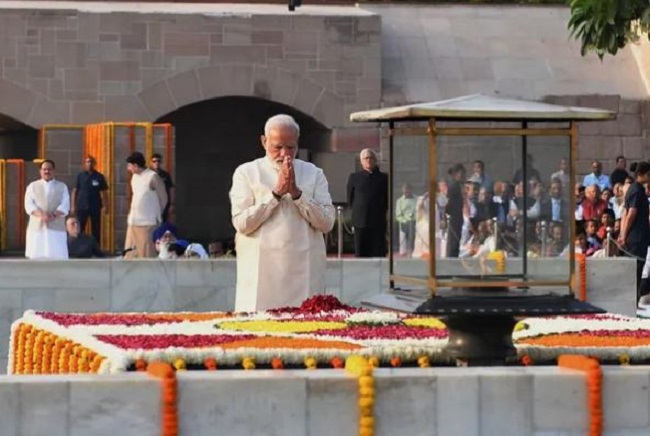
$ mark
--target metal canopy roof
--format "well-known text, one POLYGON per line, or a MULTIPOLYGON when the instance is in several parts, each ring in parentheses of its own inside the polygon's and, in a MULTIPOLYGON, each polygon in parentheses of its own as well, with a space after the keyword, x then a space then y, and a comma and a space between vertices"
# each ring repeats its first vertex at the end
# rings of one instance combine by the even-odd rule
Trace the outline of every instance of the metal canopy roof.
POLYGON ((564 106, 545 103, 503 98, 481 94, 475 94, 452 99, 435 102, 423 103, 356 112, 350 115, 350 120, 356 122, 385 121, 401 121, 424 120, 432 118, 440 120, 494 120, 513 121, 528 120, 567 121, 571 120, 586 121, 598 121, 615 119, 615 113, 600 109, 564 106))

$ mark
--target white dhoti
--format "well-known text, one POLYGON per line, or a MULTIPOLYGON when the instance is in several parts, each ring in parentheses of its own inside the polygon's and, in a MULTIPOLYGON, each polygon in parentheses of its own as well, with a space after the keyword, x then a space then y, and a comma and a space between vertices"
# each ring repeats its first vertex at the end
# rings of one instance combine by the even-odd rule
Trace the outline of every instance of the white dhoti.
POLYGON ((68 259, 67 235, 65 231, 50 230, 46 228, 36 230, 28 230, 26 234, 26 246, 25 257, 32 259, 68 259))
POLYGON ((24 202, 25 211, 30 217, 26 233, 26 244, 25 257, 32 259, 68 259, 67 234, 65 230, 65 216, 69 211, 70 204, 67 186, 63 183, 52 179, 48 181, 42 179, 29 184, 26 190, 24 202), (34 214, 39 212, 57 216, 46 222, 34 214))

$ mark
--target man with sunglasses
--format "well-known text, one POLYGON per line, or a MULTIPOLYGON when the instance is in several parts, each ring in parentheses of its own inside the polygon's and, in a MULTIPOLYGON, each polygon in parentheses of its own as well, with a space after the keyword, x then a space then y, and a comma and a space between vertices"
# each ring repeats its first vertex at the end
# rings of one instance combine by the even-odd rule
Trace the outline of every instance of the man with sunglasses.
POLYGON ((87 156, 84 160, 84 171, 78 174, 76 184, 72 191, 71 198, 71 215, 75 215, 78 219, 81 232, 85 229, 88 219, 90 219, 92 236, 98 244, 101 243, 101 217, 102 213, 107 213, 108 209, 108 201, 107 194, 108 186, 104 175, 95 170, 96 162, 95 158, 91 156, 87 156))
POLYGON ((152 154, 151 165, 151 169, 158 174, 158 175, 163 181, 165 188, 168 200, 162 214, 162 218, 163 222, 167 222, 169 218, 169 212, 171 208, 175 206, 175 188, 170 174, 162 168, 162 157, 159 153, 152 154))

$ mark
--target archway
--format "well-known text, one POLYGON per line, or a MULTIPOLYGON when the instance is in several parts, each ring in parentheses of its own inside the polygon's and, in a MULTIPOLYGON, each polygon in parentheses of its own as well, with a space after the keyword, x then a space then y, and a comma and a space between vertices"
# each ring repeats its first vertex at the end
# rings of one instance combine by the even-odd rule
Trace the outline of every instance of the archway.
POLYGON ((37 130, 6 115, 0 113, 0 159, 15 159, 32 160, 37 158, 38 150, 38 132, 37 130))
POLYGON ((231 223, 228 193, 231 185, 232 175, 238 165, 265 155, 259 139, 265 122, 269 117, 279 113, 285 113, 293 116, 301 127, 299 150, 301 160, 310 160, 310 152, 326 147, 329 142, 330 130, 310 116, 287 105, 255 97, 229 96, 194 103, 180 108, 160 118, 158 122, 170 123, 175 127, 176 161, 176 222, 183 237, 206 244, 211 241, 231 242, 235 233, 231 223))

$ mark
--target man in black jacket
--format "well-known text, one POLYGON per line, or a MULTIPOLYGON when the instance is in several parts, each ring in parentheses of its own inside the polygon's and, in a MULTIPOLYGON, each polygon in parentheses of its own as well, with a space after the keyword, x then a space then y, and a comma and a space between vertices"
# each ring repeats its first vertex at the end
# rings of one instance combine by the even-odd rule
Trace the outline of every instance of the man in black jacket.
POLYGON ((377 157, 374 151, 370 149, 364 149, 360 154, 360 158, 362 170, 350 175, 347 184, 347 197, 348 203, 352 209, 352 216, 355 240, 355 256, 360 257, 385 257, 387 252, 386 239, 388 200, 388 175, 379 171, 377 164, 377 157))
POLYGON ((80 227, 78 219, 73 216, 69 216, 66 221, 67 240, 69 257, 71 259, 103 258, 106 255, 102 252, 94 238, 80 232, 80 227))

